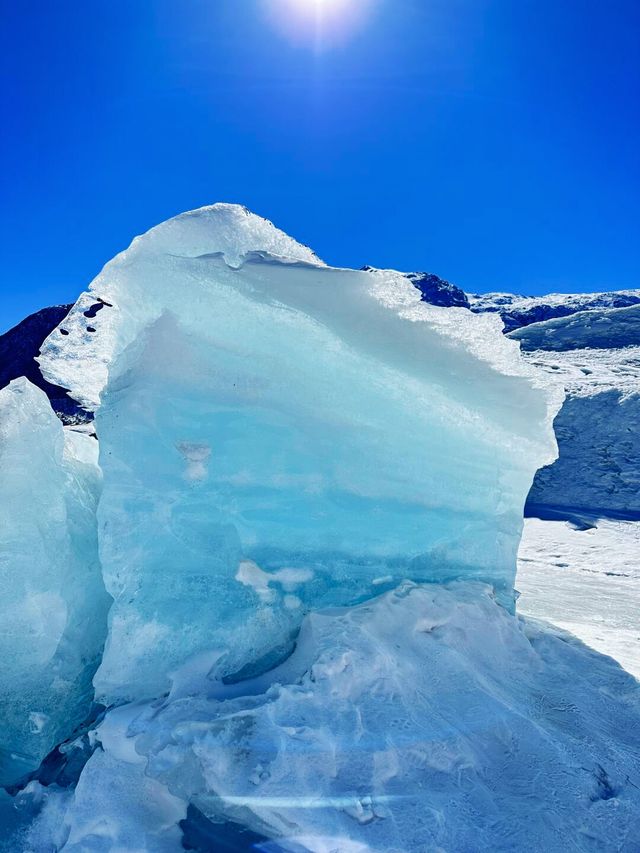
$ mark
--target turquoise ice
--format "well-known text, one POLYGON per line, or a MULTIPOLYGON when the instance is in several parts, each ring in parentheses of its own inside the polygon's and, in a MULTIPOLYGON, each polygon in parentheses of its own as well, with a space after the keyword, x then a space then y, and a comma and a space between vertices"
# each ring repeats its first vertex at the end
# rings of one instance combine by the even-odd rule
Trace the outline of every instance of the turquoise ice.
POLYGON ((320 607, 355 604, 404 581, 445 581, 462 577, 489 582, 504 605, 510 606, 524 500, 537 468, 555 458, 551 421, 559 399, 520 358, 517 344, 502 337, 497 318, 426 305, 408 279, 396 272, 328 269, 313 253, 241 207, 218 205, 186 214, 155 228, 107 265, 64 323, 47 341, 40 361, 46 375, 95 409, 104 484, 97 517, 105 587, 113 598, 106 651, 95 680, 98 699, 107 702, 146 698, 167 691, 170 673, 192 655, 216 648, 220 653, 215 670, 227 680, 241 679, 289 654, 304 614, 320 607))

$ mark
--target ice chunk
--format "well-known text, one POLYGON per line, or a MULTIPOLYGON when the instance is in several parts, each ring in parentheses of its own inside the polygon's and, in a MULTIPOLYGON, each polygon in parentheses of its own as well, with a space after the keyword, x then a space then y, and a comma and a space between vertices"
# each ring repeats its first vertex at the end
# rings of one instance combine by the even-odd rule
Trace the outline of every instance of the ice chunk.
POLYGON ((44 804, 26 837, 26 849, 36 851, 53 849, 71 853, 114 853, 118 851, 152 851, 156 853, 179 853, 183 850, 180 823, 186 816, 187 806, 182 800, 170 794, 165 785, 145 774, 145 759, 136 753, 133 741, 126 738, 128 722, 140 711, 133 708, 122 708, 111 712, 99 731, 99 747, 89 759, 71 796, 66 791, 50 797, 44 804))
POLYGON ((287 654, 305 611, 323 606, 350 604, 374 595, 377 578, 443 581, 462 576, 490 581, 506 605, 511 594, 523 504, 536 469, 556 456, 551 422, 560 400, 519 357, 518 345, 502 336, 498 318, 428 305, 405 277, 392 271, 327 269, 311 252, 243 209, 216 205, 158 226, 110 263, 64 322, 68 335, 51 335, 40 358, 44 373, 86 402, 102 401, 96 417, 104 485, 98 513, 102 566, 107 589, 114 598, 106 652, 95 682, 99 697, 107 702, 157 695, 168 688, 168 674, 192 654, 219 648, 221 675, 234 680, 287 654), (110 304, 91 320, 97 332, 85 334, 84 305, 100 296, 110 304), (285 568, 306 579, 294 585, 281 582, 285 568))
POLYGON ((108 601, 100 575, 95 514, 100 481, 99 470, 90 460, 96 440, 76 432, 65 444, 65 431, 50 407, 44 393, 24 379, 17 379, 0 392, 0 624, 4 627, 0 639, 0 783, 7 785, 37 767, 46 753, 71 733, 89 711, 93 694, 91 682, 104 643, 108 601))

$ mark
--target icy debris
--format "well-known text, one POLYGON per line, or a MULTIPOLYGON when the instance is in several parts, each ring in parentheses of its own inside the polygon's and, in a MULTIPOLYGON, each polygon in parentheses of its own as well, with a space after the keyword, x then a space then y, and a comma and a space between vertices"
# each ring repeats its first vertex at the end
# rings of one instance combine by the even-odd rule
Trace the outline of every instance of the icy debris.
MULTIPOLYGON (((551 422, 561 402, 558 384, 521 358, 517 344, 501 335, 499 318, 425 304, 409 281, 398 272, 333 270, 273 226, 239 207, 218 205, 178 217, 148 232, 107 266, 43 347, 42 371, 96 411, 96 434, 68 430, 67 441, 43 401, 0 423, 11 449, 1 483, 11 491, 10 524, 9 610, 24 578, 36 572, 26 621, 47 629, 7 638, 9 675, 33 760, 61 709, 47 691, 64 689, 66 717, 57 737, 70 737, 77 699, 75 684, 88 684, 104 633, 104 590, 90 587, 100 565, 111 604, 105 649, 94 677, 95 697, 107 706, 104 717, 68 743, 70 771, 34 777, 10 802, 0 797, 0 814, 10 815, 12 851, 178 851, 194 837, 214 839, 216 827, 248 828, 263 850, 409 852, 444 849, 619 850, 638 833, 638 685, 612 662, 563 637, 518 621, 512 613, 514 572, 524 501, 536 469, 556 456, 551 422), (38 703, 33 700, 31 676, 39 676, 38 703)), ((10 744, 23 736, 9 717, 10 744)))

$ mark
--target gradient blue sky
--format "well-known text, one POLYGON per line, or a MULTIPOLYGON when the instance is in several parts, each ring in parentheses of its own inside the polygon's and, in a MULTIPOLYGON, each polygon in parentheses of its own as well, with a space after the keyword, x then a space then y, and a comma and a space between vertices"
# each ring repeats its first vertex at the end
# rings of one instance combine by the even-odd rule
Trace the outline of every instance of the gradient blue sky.
POLYGON ((640 287, 640 2, 631 0, 372 0, 358 27, 325 36, 323 50, 274 24, 278 6, 285 17, 289 0, 271 0, 271 17, 263 0, 43 0, 1 1, 0 63, 2 70, 2 289, 0 331, 43 305, 73 300, 106 261, 141 232, 175 213, 218 200, 241 202, 313 247, 328 263, 355 267, 366 264, 433 271, 469 290, 510 289, 525 293, 640 287))

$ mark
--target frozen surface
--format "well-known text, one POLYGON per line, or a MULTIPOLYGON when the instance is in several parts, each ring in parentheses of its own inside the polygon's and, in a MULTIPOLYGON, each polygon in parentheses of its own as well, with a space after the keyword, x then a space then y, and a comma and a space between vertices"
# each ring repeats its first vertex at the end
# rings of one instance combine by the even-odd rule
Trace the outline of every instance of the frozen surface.
POLYGON ((135 751, 134 742, 126 737, 127 727, 139 709, 121 708, 112 711, 100 727, 99 746, 86 763, 74 792, 60 791, 41 803, 34 802, 38 817, 20 839, 26 849, 37 851, 53 850, 68 853, 127 853, 147 851, 151 853, 171 853, 183 850, 180 823, 186 816, 187 804, 170 794, 166 786, 145 774, 146 760, 135 751))
POLYGON ((76 399, 100 405, 96 419, 104 484, 98 512, 101 563, 107 590, 114 598, 105 653, 95 681, 98 698, 106 703, 158 695, 167 689, 169 674, 193 653, 220 649, 219 674, 233 680, 269 666, 288 653, 304 613, 322 606, 353 604, 404 580, 445 581, 462 576, 491 582, 506 605, 510 603, 524 500, 536 469, 556 456, 551 423, 562 393, 520 358, 517 344, 502 336, 498 318, 428 305, 405 277, 396 272, 333 270, 270 224, 239 208, 219 205, 177 218, 152 230, 109 264, 63 322, 67 336, 56 332, 46 341, 41 362, 45 376, 71 389, 76 399), (86 305, 104 300, 87 333, 86 305))
POLYGON ((177 284, 171 267, 188 267, 188 260, 196 260, 204 255, 217 255, 232 267, 241 265, 246 255, 252 252, 263 252, 279 257, 320 266, 325 266, 311 250, 292 239, 267 221, 236 205, 219 204, 182 214, 159 225, 134 240, 129 248, 115 257, 92 283, 88 292, 82 294, 68 316, 44 343, 40 363, 44 378, 71 390, 74 398, 91 409, 97 405, 108 378, 110 363, 155 319, 166 311, 189 312, 194 319, 208 306, 187 276, 182 276, 177 284), (152 270, 158 278, 143 274, 151 271, 145 262, 154 257, 163 261, 152 270))
POLYGON ((364 605, 307 616, 294 655, 267 676, 231 686, 212 679, 197 660, 176 677, 170 695, 157 704, 131 706, 109 714, 96 735, 103 746, 86 765, 75 793, 51 796, 29 837, 46 838, 54 816, 61 851, 181 850, 176 827, 190 802, 213 822, 232 820, 274 840, 284 850, 418 853, 424 850, 573 851, 635 851, 640 825, 640 685, 608 658, 601 657, 569 637, 515 618, 496 604, 488 586, 457 582, 448 586, 407 584, 364 605))
POLYGON ((97 413, 94 425, 64 431, 29 385, 20 388, 30 406, 11 400, 11 417, 0 422, 13 450, 2 480, 12 494, 9 556, 21 579, 36 571, 37 590, 54 591, 68 613, 81 670, 48 620, 44 640, 27 627, 28 644, 7 635, 7 654, 40 655, 43 666, 11 669, 19 701, 31 711, 32 676, 60 726, 30 748, 30 764, 54 742, 65 741, 28 782, 0 797, 5 853, 117 853, 181 851, 195 834, 210 840, 201 849, 225 849, 225 839, 238 832, 266 853, 425 853, 429 851, 634 851, 640 832, 640 684, 616 664, 561 631, 513 615, 513 582, 524 502, 536 469, 556 457, 551 422, 561 403, 563 380, 582 368, 565 361, 566 378, 541 356, 526 362, 495 316, 426 304, 407 278, 394 271, 329 269, 308 249, 240 207, 218 205, 178 217, 139 238, 108 265, 43 346, 42 373, 97 413), (76 709, 91 699, 88 682, 100 656, 106 599, 100 583, 82 599, 100 570, 111 599, 105 649, 94 677, 95 697, 108 707, 78 730, 76 709), (47 685, 58 655, 85 692, 67 688, 64 726, 47 685), (20 562, 28 544, 43 536, 42 559, 20 562))
POLYGON ((584 530, 564 521, 547 521, 531 518, 526 520, 519 556, 516 586, 522 594, 518 602, 518 611, 526 615, 545 619, 569 631, 599 652, 611 656, 640 680, 640 523, 599 519, 584 530))
POLYGON ((71 733, 89 711, 93 694, 91 683, 104 644, 108 603, 100 573, 95 516, 99 484, 95 440, 81 433, 67 434, 51 409, 44 393, 24 379, 17 379, 0 392, 0 650, 0 784, 10 784, 37 767, 47 752, 71 733))

